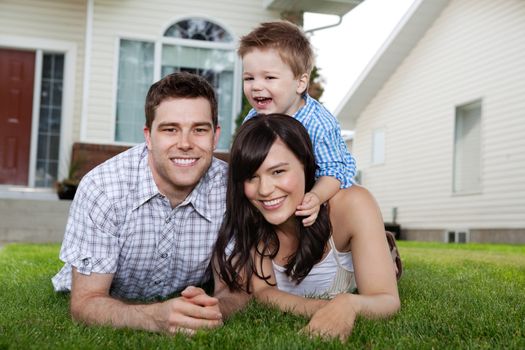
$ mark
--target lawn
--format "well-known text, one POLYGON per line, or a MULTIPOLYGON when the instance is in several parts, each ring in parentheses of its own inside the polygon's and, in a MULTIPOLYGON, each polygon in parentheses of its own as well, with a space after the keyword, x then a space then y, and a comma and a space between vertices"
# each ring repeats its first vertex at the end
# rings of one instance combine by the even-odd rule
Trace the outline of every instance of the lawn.
POLYGON ((476 244, 452 245, 433 243, 398 242, 405 269, 404 274, 399 284, 402 306, 401 313, 387 320, 375 321, 358 319, 353 333, 346 344, 309 338, 298 333, 307 320, 253 303, 244 311, 233 317, 220 329, 199 332, 193 337, 178 335, 173 337, 132 330, 115 330, 105 327, 87 327, 73 323, 68 314, 68 296, 53 293, 50 278, 61 266, 58 256, 59 245, 44 245, 10 244, 0 249, 0 349, 182 349, 201 349, 208 348, 231 349, 348 349, 362 348, 383 349, 525 349, 525 246, 476 244))

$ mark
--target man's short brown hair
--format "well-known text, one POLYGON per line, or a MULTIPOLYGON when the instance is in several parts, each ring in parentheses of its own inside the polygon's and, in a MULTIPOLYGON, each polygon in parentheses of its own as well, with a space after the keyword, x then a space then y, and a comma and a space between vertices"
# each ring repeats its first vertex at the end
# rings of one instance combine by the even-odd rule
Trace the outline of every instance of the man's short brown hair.
POLYGON ((157 108, 164 100, 180 98, 197 98, 201 97, 207 99, 210 105, 212 116, 212 125, 215 130, 218 124, 218 108, 217 101, 214 89, 206 79, 198 75, 185 72, 176 72, 166 76, 152 85, 147 93, 145 105, 146 127, 150 130, 155 116, 155 112, 157 108))
POLYGON ((314 55, 312 47, 307 37, 301 28, 290 22, 284 21, 275 21, 262 23, 245 36, 241 37, 238 53, 241 58, 254 49, 273 49, 277 50, 282 60, 290 66, 295 78, 299 77, 305 73, 310 74, 314 64, 314 55))

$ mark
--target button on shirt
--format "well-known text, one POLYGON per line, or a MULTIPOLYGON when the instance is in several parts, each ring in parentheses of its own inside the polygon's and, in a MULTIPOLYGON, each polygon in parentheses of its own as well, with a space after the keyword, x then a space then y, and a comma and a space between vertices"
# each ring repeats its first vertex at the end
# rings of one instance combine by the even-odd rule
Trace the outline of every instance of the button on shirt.
POLYGON ((171 207, 169 200, 160 194, 154 182, 148 163, 148 151, 145 144, 141 144, 107 161, 84 176, 73 201, 59 258, 66 264, 52 280, 55 291, 69 291, 71 287, 71 270, 73 265, 82 274, 88 275, 92 273, 114 274, 110 292, 111 296, 128 299, 148 299, 167 296, 188 286, 203 283, 209 276, 209 267, 212 251, 224 213, 225 203, 227 165, 223 161, 213 158, 210 168, 187 198, 175 208, 171 207))
MULTIPOLYGON (((305 96, 305 105, 298 110, 292 117, 302 123, 309 133, 314 149, 314 153, 317 166, 316 177, 329 176, 337 178, 341 183, 340 188, 349 188, 353 183, 353 179, 356 173, 356 163, 354 158, 349 151, 345 142, 341 135, 340 127, 336 118, 320 103, 308 95, 305 96)), ((255 109, 251 109, 244 121, 253 118, 257 113, 255 109)))

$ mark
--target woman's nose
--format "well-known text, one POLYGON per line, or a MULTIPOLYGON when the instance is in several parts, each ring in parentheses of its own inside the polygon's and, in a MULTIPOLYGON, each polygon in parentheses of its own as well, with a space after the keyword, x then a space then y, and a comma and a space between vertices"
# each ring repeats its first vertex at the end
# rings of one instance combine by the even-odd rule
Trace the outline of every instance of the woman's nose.
POLYGON ((272 180, 265 177, 261 177, 259 183, 258 191, 261 196, 266 196, 270 195, 273 191, 274 187, 272 180))

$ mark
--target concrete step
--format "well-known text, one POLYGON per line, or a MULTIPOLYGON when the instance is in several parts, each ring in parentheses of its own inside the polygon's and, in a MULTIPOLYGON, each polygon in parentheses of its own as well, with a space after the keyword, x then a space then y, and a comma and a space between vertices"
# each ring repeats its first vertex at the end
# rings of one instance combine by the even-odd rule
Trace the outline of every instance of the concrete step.
POLYGON ((10 198, 0 198, 0 242, 33 242, 37 243, 50 242, 61 242, 63 237, 71 202, 67 200, 50 199, 32 199, 10 198))

